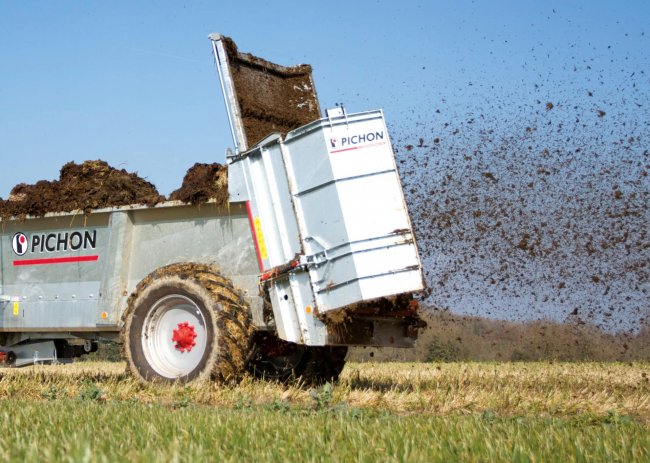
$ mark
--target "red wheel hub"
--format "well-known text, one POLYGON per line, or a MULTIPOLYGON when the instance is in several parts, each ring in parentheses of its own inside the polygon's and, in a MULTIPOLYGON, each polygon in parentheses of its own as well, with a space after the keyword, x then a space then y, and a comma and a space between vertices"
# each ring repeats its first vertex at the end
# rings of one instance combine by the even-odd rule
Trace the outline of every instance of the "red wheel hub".
POLYGON ((175 342, 175 348, 183 352, 190 352, 196 344, 195 340, 197 336, 194 326, 189 324, 188 322, 182 322, 184 323, 179 323, 177 328, 173 330, 172 342, 175 342))

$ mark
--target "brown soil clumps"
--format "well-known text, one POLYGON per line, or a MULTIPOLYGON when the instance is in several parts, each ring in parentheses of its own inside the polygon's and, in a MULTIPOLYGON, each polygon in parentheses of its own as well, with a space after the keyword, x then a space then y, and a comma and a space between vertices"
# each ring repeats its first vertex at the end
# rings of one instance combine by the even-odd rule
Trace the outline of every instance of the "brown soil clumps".
POLYGON ((301 65, 290 67, 281 66, 247 53, 240 53, 232 39, 224 37, 224 42, 227 52, 237 98, 243 121, 248 148, 272 133, 277 132, 284 136, 287 132, 318 119, 321 113, 311 74, 312 68, 308 65, 301 65))
POLYGON ((179 200, 188 203, 194 204, 206 202, 211 199, 215 199, 217 203, 223 205, 227 204, 229 199, 228 190, 227 167, 217 163, 208 164, 196 163, 187 172, 183 180, 182 187, 171 193, 170 200, 179 200))
POLYGON ((66 212, 80 210, 87 213, 92 210, 107 207, 137 204, 152 206, 166 199, 159 194, 154 185, 141 178, 136 174, 114 168, 101 159, 92 161, 84 161, 81 165, 70 161, 61 168, 59 180, 49 181, 42 180, 33 185, 21 183, 13 188, 9 198, 4 201, 0 199, 0 218, 7 219, 13 217, 42 216, 49 212, 66 212))

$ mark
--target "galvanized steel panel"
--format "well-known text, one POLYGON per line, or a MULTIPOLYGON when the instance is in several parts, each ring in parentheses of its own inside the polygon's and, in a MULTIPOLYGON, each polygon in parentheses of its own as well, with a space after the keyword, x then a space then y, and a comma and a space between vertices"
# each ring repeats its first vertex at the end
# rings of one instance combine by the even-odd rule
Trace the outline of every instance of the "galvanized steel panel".
POLYGON ((324 345, 327 341, 326 328, 311 320, 317 320, 304 309, 322 314, 364 301, 418 291, 424 288, 420 262, 388 134, 381 110, 348 115, 341 111, 340 115, 321 119, 290 132, 284 141, 277 135, 270 136, 248 152, 230 159, 234 185, 230 195, 249 199, 257 236, 258 252, 263 269, 271 274, 291 262, 296 265, 294 252, 299 252, 299 265, 287 275, 269 281, 271 300, 279 336, 286 340, 311 345, 324 345))
POLYGON ((127 299, 139 281, 157 268, 176 262, 194 262, 214 265, 246 294, 253 306, 255 322, 262 324, 261 305, 257 292, 258 272, 248 219, 243 204, 232 204, 229 208, 210 203, 195 206, 167 203, 159 207, 151 208, 138 207, 96 211, 89 214, 51 214, 42 218, 29 218, 23 221, 1 221, 0 250, 0 331, 33 331, 92 330, 102 331, 118 329, 127 299), (23 235, 28 248, 20 256, 11 244, 19 233, 23 235), (77 235, 93 237, 89 243, 79 246, 77 235))

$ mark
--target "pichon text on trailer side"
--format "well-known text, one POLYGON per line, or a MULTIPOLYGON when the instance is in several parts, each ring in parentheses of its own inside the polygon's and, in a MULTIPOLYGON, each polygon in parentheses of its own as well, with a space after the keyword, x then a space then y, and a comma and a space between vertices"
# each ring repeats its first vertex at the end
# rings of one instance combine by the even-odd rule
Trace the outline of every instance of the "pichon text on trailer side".
POLYGON ((330 138, 330 147, 335 148, 348 146, 352 146, 364 143, 370 142, 374 142, 384 140, 384 136, 385 136, 383 131, 378 131, 374 132, 371 132, 349 136, 339 138, 330 138))
POLYGON ((46 253, 71 251, 94 249, 96 248, 97 230, 85 230, 83 231, 63 232, 43 234, 35 234, 28 237, 26 234, 19 232, 14 235, 12 241, 12 246, 14 253, 23 256, 28 250, 32 253, 46 253))

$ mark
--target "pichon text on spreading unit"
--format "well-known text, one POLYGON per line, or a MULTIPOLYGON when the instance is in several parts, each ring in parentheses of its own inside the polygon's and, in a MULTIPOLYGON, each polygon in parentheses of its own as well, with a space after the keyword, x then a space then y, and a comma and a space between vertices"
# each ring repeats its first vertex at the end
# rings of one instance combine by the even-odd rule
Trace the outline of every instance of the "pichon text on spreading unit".
POLYGON ((378 131, 376 132, 370 132, 363 134, 359 134, 340 138, 340 142, 335 138, 330 139, 330 141, 332 148, 350 146, 368 142, 375 142, 380 140, 384 140, 385 135, 383 131, 378 131))
POLYGON ((44 234, 35 234, 30 237, 31 241, 29 248, 32 253, 56 252, 72 250, 74 251, 79 250, 94 249, 96 246, 96 230, 84 231, 64 232, 44 234))

